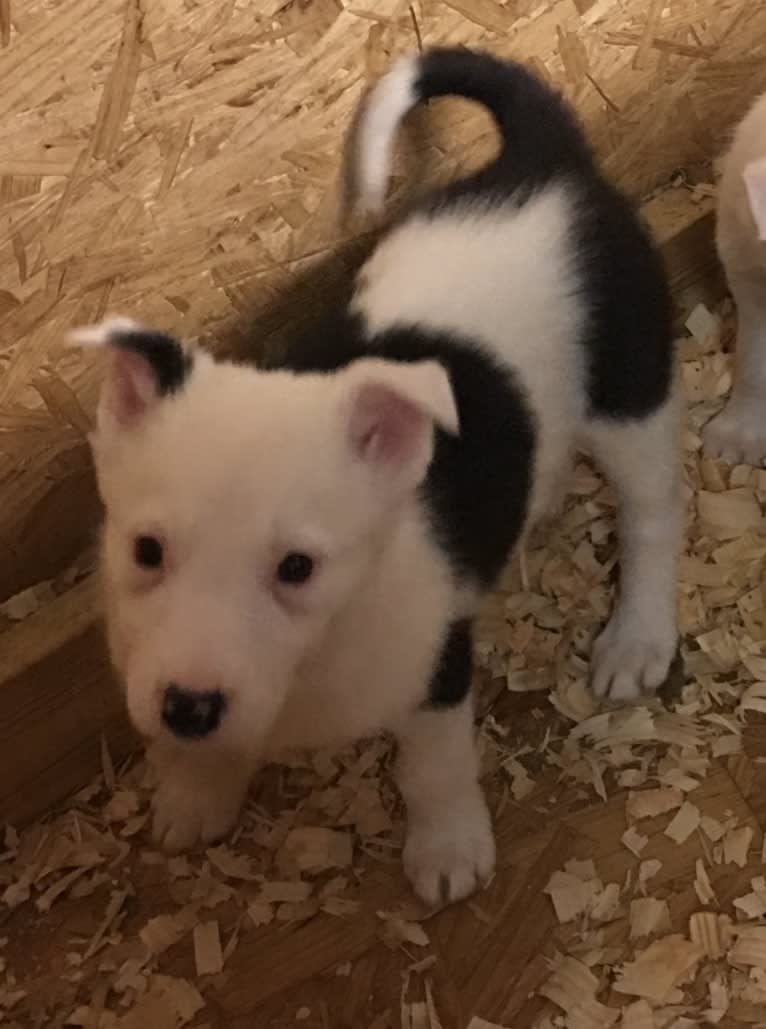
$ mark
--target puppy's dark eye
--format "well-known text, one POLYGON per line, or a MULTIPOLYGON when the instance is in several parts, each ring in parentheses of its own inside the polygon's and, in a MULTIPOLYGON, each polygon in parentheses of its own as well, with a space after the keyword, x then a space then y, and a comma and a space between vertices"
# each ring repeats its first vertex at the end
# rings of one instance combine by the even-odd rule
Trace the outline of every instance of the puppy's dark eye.
POLYGON ((306 555, 298 552, 290 552, 283 558, 278 567, 277 576, 280 582, 285 584, 298 585, 306 582, 312 575, 314 568, 314 561, 306 555))
POLYGON ((139 535, 134 540, 134 559, 136 564, 145 569, 156 569, 162 566, 163 560, 163 547, 160 541, 155 537, 148 535, 139 535))

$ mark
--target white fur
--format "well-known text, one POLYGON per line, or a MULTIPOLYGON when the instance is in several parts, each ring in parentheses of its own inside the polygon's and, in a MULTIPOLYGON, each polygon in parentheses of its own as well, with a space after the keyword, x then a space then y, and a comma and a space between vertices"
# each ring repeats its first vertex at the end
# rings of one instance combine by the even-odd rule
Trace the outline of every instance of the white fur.
POLYGON ((418 72, 418 57, 406 56, 399 59, 375 87, 367 99, 355 144, 355 204, 362 211, 377 213, 382 209, 385 199, 396 132, 403 117, 417 102, 415 88, 418 72))
POLYGON ((710 452, 732 462, 745 461, 752 464, 762 464, 766 457, 766 94, 755 103, 736 131, 731 149, 724 158, 718 202, 717 241, 718 250, 738 312, 738 327, 735 374, 732 391, 724 411, 711 421, 705 430, 705 445, 710 452))
POLYGON ((363 269, 355 305, 374 333, 401 322, 454 333, 477 342, 514 370, 540 418, 532 517, 537 518, 546 510, 567 463, 572 443, 572 427, 582 424, 586 405, 584 356, 582 348, 572 342, 581 329, 586 315, 578 290, 580 283, 576 257, 571 248, 570 228, 575 200, 565 187, 555 185, 520 208, 510 204, 489 210, 479 205, 454 209, 436 219, 414 217, 386 237, 363 269))
POLYGON ((618 700, 635 699, 641 689, 654 690, 664 682, 675 653, 677 642, 675 603, 675 585, 683 517, 683 504, 679 462, 681 418, 677 387, 669 401, 656 413, 641 423, 616 424, 592 420, 586 431, 585 442, 617 489, 620 506, 620 587, 618 600, 607 627, 596 641, 592 657, 594 693, 618 700))
MULTIPOLYGON (((432 456, 434 424, 459 432, 454 400, 445 370, 431 362, 411 365, 363 359, 332 375, 266 373, 197 356, 184 387, 164 399, 128 388, 131 419, 115 419, 103 403, 93 447, 107 517, 102 542, 111 652, 126 684, 128 706, 138 728, 155 741, 161 774, 155 805, 155 836, 170 849, 213 839, 232 825, 255 766, 286 748, 338 744, 390 728, 401 744, 398 779, 409 810, 404 865, 417 891, 429 902, 462 897, 491 875, 495 855, 489 817, 478 783, 470 699, 448 711, 419 711, 446 627, 457 618, 474 615, 481 598, 475 583, 458 580, 429 528, 417 492, 432 456), (185 745, 171 738, 161 724, 163 688, 171 682, 196 691, 223 690, 229 709, 213 737, 185 745), (316 576, 298 591, 277 584, 274 571, 283 554, 297 549, 318 557, 316 576), (134 566, 131 541, 148 532, 167 543, 165 571, 150 574, 134 566), (378 447, 366 420, 396 416, 400 402, 410 411, 393 448, 378 447)), ((387 236, 361 272, 354 306, 374 332, 405 323, 452 333, 484 349, 515 374, 528 399, 539 435, 530 507, 532 519, 544 513, 560 486, 571 448, 584 439, 614 479, 623 499, 623 578, 619 605, 596 651, 596 691, 626 698, 658 685, 667 670, 675 641, 673 570, 679 527, 673 402, 647 423, 624 426, 588 421, 584 351, 577 341, 587 317, 570 229, 577 198, 561 184, 542 192, 522 206, 462 207, 428 219, 414 217, 387 236)), ((361 127, 367 194, 381 196, 394 127, 411 98, 413 65, 404 62, 372 105, 361 127)), ((111 375, 139 376, 134 362, 114 369, 111 375)), ((86 336, 109 342, 104 328, 86 336)))

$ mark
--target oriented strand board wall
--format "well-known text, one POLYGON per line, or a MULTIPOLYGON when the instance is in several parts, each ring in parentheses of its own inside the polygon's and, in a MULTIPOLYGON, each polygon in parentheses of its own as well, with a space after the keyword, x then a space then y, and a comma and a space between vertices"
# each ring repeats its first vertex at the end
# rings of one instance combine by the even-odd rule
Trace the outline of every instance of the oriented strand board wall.
MULTIPOLYGON (((91 542, 98 513, 85 445, 97 379, 93 362, 60 347, 64 329, 109 311, 125 312, 191 337, 222 331, 246 305, 267 303, 297 267, 338 240, 334 187, 342 135, 366 79, 386 66, 391 54, 428 42, 480 44, 531 61, 577 104, 611 173, 635 195, 666 179, 677 168, 709 157, 753 94, 766 86, 766 5, 752 0, 240 0, 0 0, 0 599, 58 572, 91 542)), ((465 105, 442 105, 427 118, 436 128, 421 159, 447 175, 465 160, 476 161, 493 139, 488 123, 465 105)))

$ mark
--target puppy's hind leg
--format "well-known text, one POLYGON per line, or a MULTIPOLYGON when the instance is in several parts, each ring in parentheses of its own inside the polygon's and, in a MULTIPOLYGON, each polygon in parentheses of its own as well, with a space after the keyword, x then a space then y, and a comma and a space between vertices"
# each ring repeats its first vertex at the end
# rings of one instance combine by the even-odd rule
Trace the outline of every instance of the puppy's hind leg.
POLYGON ((677 647, 676 598, 677 559, 681 548, 683 512, 680 427, 681 423, 678 395, 676 390, 660 409, 643 419, 626 421, 598 418, 590 422, 587 437, 594 456, 612 482, 618 494, 621 553, 619 595, 611 619, 594 645, 592 664, 593 691, 599 696, 609 695, 612 699, 636 699, 643 689, 654 690, 665 681, 677 647))

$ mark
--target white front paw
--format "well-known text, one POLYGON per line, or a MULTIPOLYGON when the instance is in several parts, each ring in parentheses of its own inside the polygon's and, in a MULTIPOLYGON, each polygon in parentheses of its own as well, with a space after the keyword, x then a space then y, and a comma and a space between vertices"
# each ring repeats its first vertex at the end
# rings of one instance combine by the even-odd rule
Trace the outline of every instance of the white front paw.
POLYGON ((658 617, 642 620, 623 613, 618 608, 594 644, 592 658, 592 686, 597 697, 609 696, 611 700, 635 700, 640 696, 642 689, 655 690, 665 682, 676 651, 677 637, 672 619, 658 617))
POLYGON ((403 854, 404 870, 418 896, 430 905, 457 901, 470 895, 491 877, 495 864, 495 845, 489 812, 479 787, 474 795, 462 803, 434 812, 429 816, 410 818, 407 829, 407 836, 403 854))
POLYGON ((172 853, 190 849, 199 843, 208 844, 223 838, 235 825, 244 800, 247 784, 239 777, 213 775, 207 782, 189 773, 189 769, 180 765, 174 765, 164 771, 153 799, 153 840, 162 848, 172 853))
POLYGON ((766 405, 752 405, 731 399, 723 411, 709 422, 703 431, 704 448, 713 456, 719 457, 732 464, 743 463, 759 466, 763 464, 766 457, 766 405))

